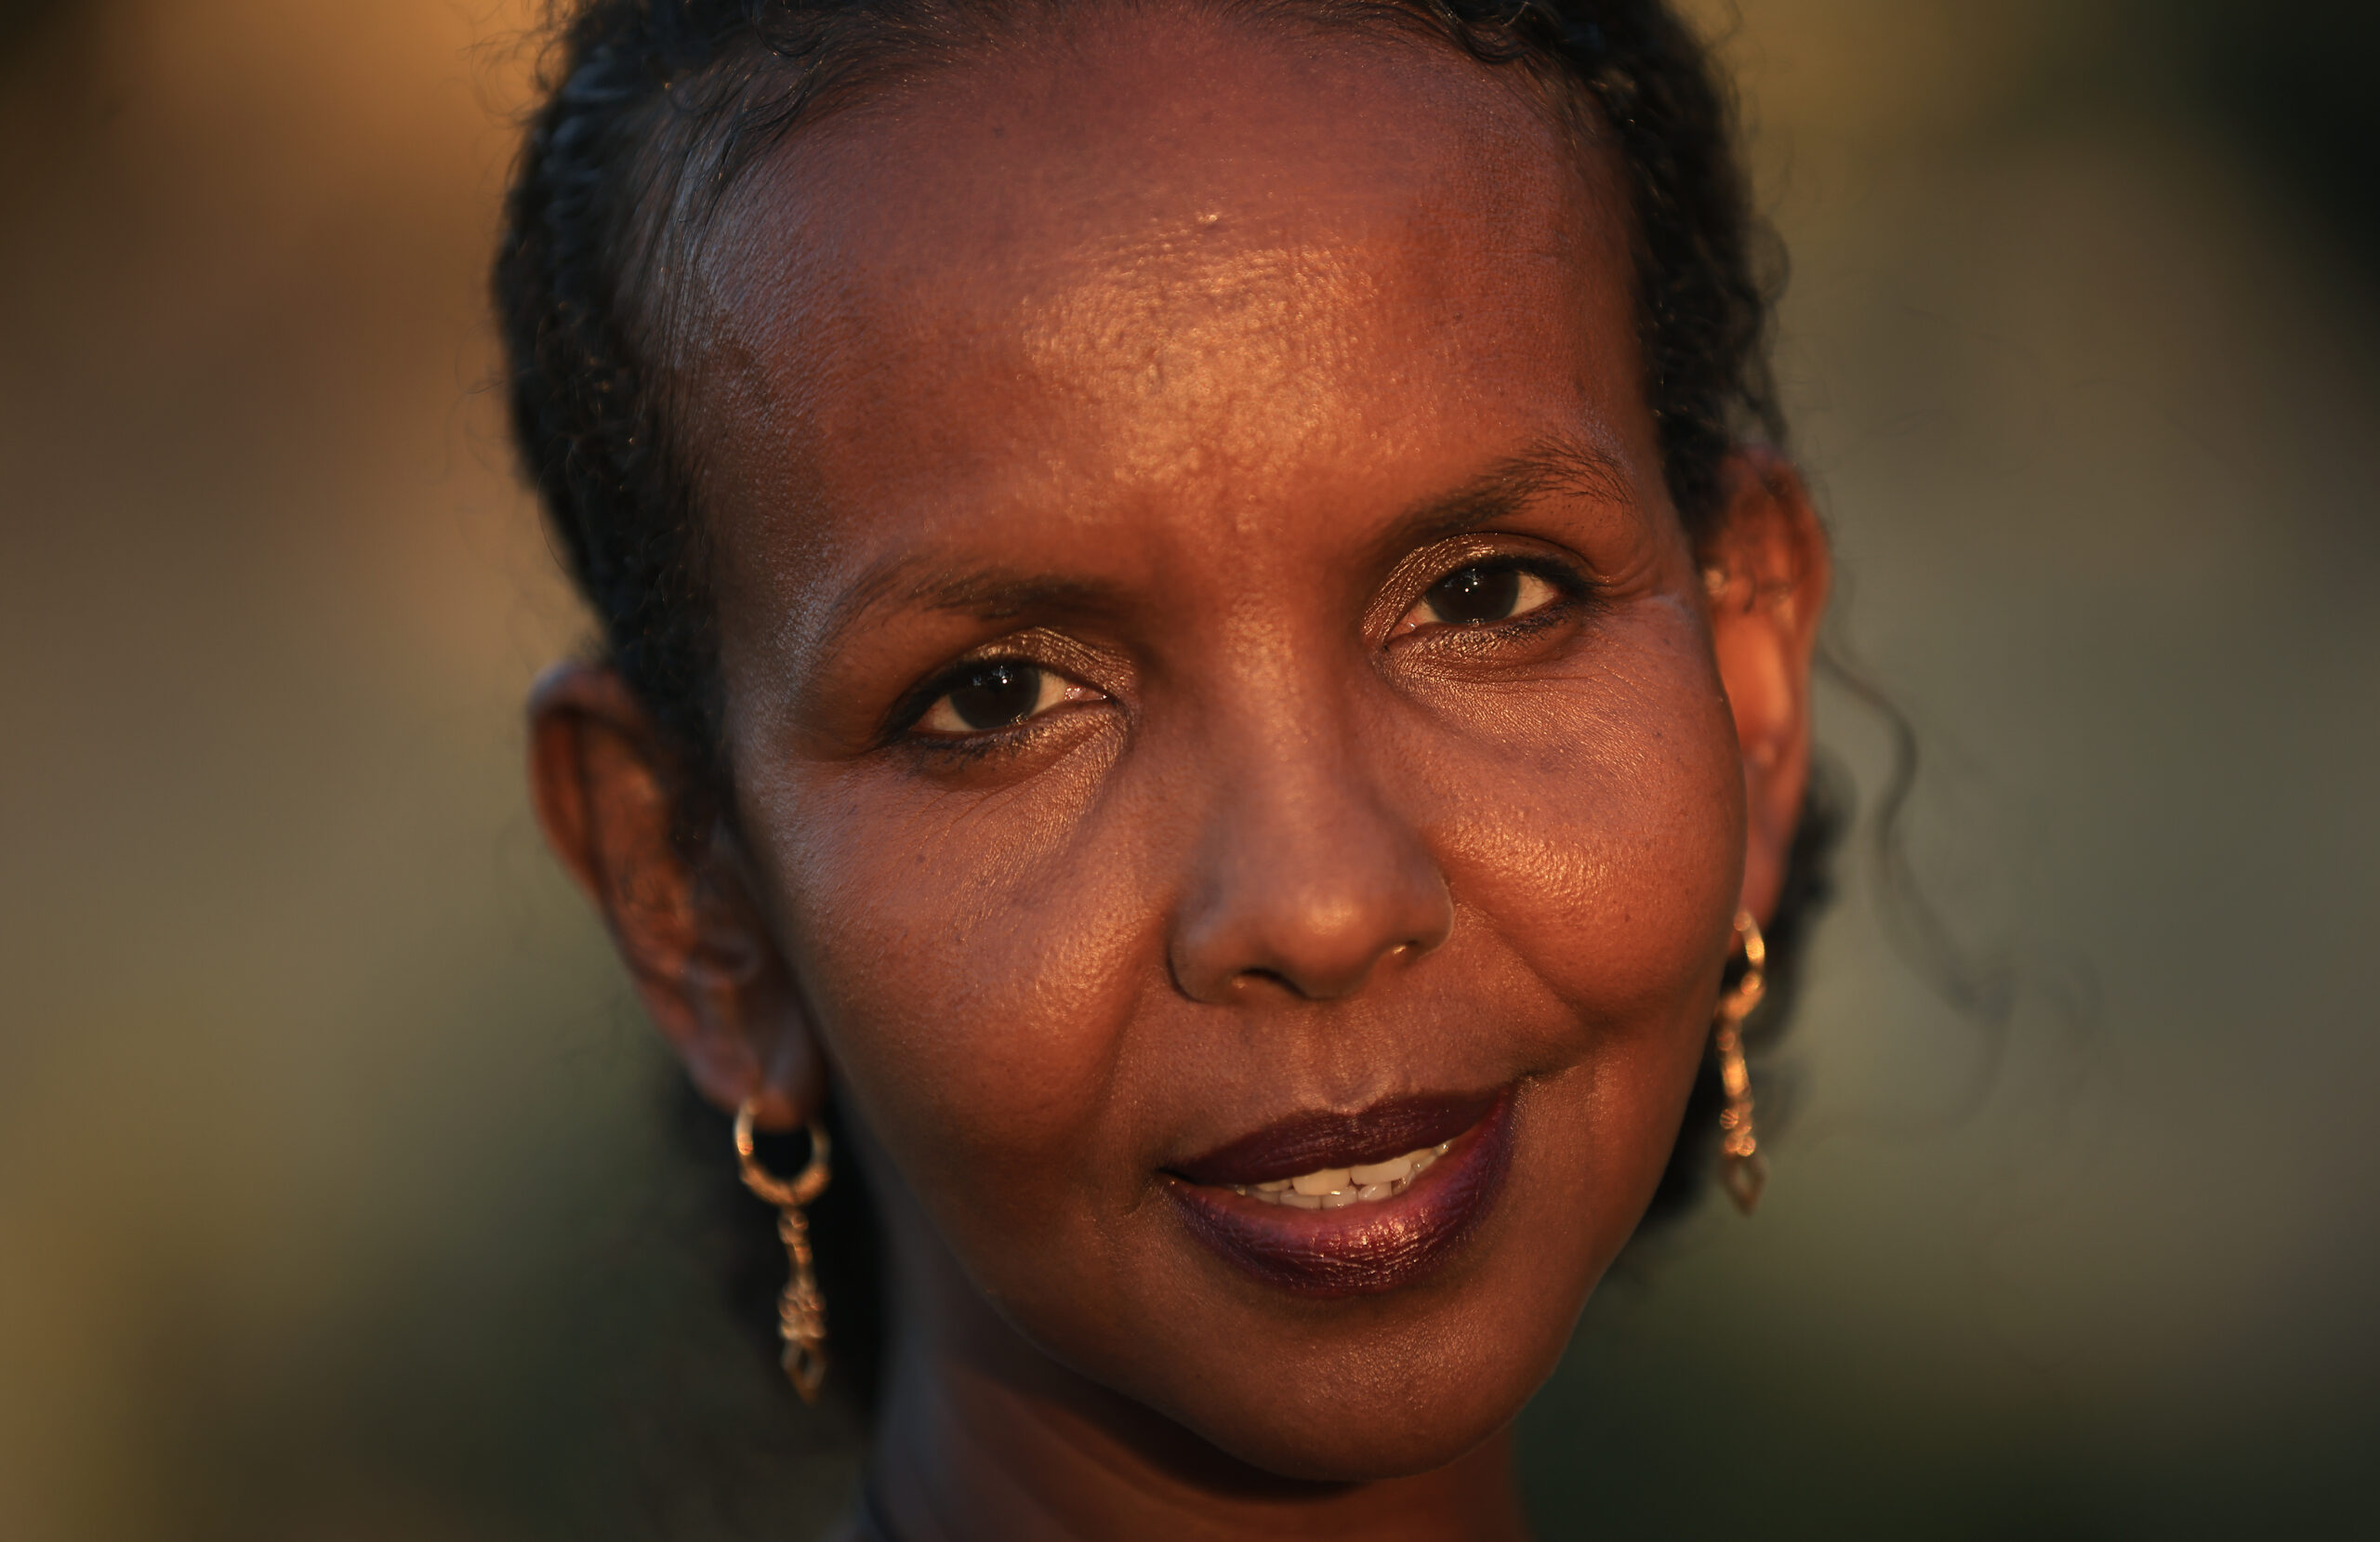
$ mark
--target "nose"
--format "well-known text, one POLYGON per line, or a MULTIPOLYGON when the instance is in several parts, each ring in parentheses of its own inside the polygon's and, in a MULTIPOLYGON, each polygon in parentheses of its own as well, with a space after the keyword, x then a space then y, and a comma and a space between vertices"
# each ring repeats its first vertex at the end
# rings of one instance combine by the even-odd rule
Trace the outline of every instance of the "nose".
POLYGON ((1351 732, 1282 735, 1236 754, 1215 784, 1170 943, 1170 965, 1178 986, 1195 1000, 1222 1004, 1270 988, 1313 1002, 1349 995, 1389 956, 1419 957, 1446 940, 1451 926, 1451 900, 1446 882, 1421 833, 1382 797, 1351 732))

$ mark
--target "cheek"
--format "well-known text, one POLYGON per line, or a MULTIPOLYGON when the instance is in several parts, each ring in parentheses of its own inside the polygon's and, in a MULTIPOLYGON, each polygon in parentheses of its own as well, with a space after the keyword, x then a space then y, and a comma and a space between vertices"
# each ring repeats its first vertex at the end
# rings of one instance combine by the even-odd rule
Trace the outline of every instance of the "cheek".
POLYGON ((1429 758, 1428 794, 1447 812, 1440 843, 1450 885, 1537 978, 1561 997, 1577 1027, 1603 1041, 1599 1053, 1616 1049, 1610 1035, 1666 1029, 1714 989, 1743 869, 1746 809, 1740 758, 1726 699, 1699 622, 1684 605, 1656 600, 1583 652, 1578 676, 1555 682, 1523 711, 1500 703, 1443 737, 1449 753, 1429 758))
POLYGON ((1546 1320, 1566 1325, 1580 1297, 1627 1242, 1666 1166, 1706 1041, 1741 876, 1746 812, 1739 753, 1725 697, 1696 615, 1683 605, 1658 604, 1633 626, 1613 626, 1583 655, 1582 673, 1541 693, 1531 709, 1484 711, 1431 738, 1438 752, 1417 756, 1423 795, 1446 814, 1438 845, 1451 888, 1493 943, 1498 967, 1560 1001, 1561 1011, 1532 1019, 1542 1037, 1525 1050, 1542 1072, 1529 1130, 1536 1153, 1527 1251, 1546 1268, 1520 1265, 1513 1293, 1545 1292, 1546 1320))
POLYGON ((793 963, 827 1052, 872 1130, 920 1198, 957 1238, 972 1226, 1048 1226, 1066 1209, 1049 1204, 1051 1185, 1069 1181, 1104 1155, 1098 1119, 1120 1031, 1148 968, 1147 877, 1130 847, 1109 839, 1107 824, 1092 816, 1100 769, 1087 753, 1032 780, 1030 797, 1016 788, 980 796, 937 789, 895 771, 813 778, 784 772, 757 788, 754 828, 766 830, 793 963))

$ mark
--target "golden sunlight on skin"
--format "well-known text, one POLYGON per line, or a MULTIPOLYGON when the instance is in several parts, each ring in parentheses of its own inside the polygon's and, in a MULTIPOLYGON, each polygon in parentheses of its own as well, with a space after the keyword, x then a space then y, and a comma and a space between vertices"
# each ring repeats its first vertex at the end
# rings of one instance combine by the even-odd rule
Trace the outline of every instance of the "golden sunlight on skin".
MULTIPOLYGON (((813 1044, 833 1068, 888 1213, 908 1320, 878 1461, 934 1484, 901 1529, 940 1535, 974 1475, 998 1473, 1027 1514, 1113 1535, 1154 1487, 1223 1528, 1278 1528, 1282 1496, 1224 1502, 1210 1483, 1155 1481, 1189 1430, 1261 1475, 1373 1481, 1301 1524, 1439 1536, 1464 1512, 1514 1529, 1500 1431, 1554 1363, 1583 1298, 1630 1232, 1672 1148, 1746 874, 1746 779, 1762 809, 1798 799, 1805 639, 1756 607, 1719 614, 1779 752, 1748 768, 1715 661, 1702 573, 1669 503, 1637 371, 1626 228, 1603 165, 1584 175, 1537 103, 1442 49, 1253 35, 1212 20, 1141 17, 1091 23, 1044 57, 927 75, 916 91, 803 130, 738 189, 672 337, 714 537, 732 758, 756 941, 696 947, 773 961, 685 985, 654 964, 645 995, 714 1096, 730 1102, 774 1065, 781 1115, 815 1102, 813 1044), (1472 1150, 1478 1206, 1427 1270, 1320 1300, 1249 1275, 1183 1219, 1180 1168, 1249 1133, 1318 1110, 1354 1114, 1397 1097, 1500 1097, 1472 1150), (1015 658, 1078 688, 1053 711, 979 742, 921 740, 909 726, 965 658, 1015 658), (1432 584, 1479 562, 1523 563, 1558 600, 1493 628, 1403 626, 1432 584)), ((1743 545, 1813 572, 1813 527, 1773 513, 1781 472, 1745 480, 1743 545)), ((1792 826, 1756 822, 1754 869, 1773 875, 1792 826)), ((634 725, 589 691, 576 710, 634 725)))
MULTIPOLYGON (((0 114, 17 153, 0 188, 0 697, 8 703, 0 858, 0 1538, 185 1542, 192 1536, 590 1541, 713 1534, 726 1509, 756 1537, 814 1537, 843 1501, 854 1451, 806 1419, 680 1213, 732 1180, 723 1119, 678 1149, 643 1016, 521 805, 520 698, 539 667, 593 642, 509 442, 486 287, 496 211, 541 57, 544 0, 18 0, 0 10, 0 114)), ((2380 1051, 2364 1000, 2380 718, 2364 708, 2380 652, 2370 490, 2380 478, 2380 272, 2334 238, 2363 206, 2228 115, 2263 49, 2359 27, 2357 7, 2190 5, 2155 32, 2113 0, 1688 0, 1745 106, 1758 196, 1793 256, 1778 358, 1794 437, 1858 580, 1840 634, 1922 727, 1910 875, 1960 940, 2059 981, 2079 959, 2105 995, 2100 1018, 2080 1027, 2029 995, 1999 1046, 1894 950, 1901 911, 1858 859, 1892 749, 1861 703, 1829 687, 1818 710, 1860 809, 1782 1052, 1796 1095, 1760 1217, 1740 1224, 1714 1194, 1628 1289, 1608 1279, 1517 1437, 1523 1490, 1546 1538, 1675 1536, 1686 1460, 1699 1531, 1756 1535, 1798 1522, 1801 1495, 1847 1536, 1927 1535, 1949 1512, 2096 1535, 2350 1535, 2368 1510, 2380 1147, 2363 1136, 2380 1051)), ((1052 1398, 1092 1469, 1146 1428, 1052 1398)), ((1021 1356, 942 1391, 1012 1419, 1021 1356)), ((854 1306, 830 1290, 841 1390, 856 1356, 854 1306)), ((701 1052, 731 1101, 762 1068, 701 1052)), ((1713 605, 1714 652, 1726 663, 1739 583, 1713 605)))

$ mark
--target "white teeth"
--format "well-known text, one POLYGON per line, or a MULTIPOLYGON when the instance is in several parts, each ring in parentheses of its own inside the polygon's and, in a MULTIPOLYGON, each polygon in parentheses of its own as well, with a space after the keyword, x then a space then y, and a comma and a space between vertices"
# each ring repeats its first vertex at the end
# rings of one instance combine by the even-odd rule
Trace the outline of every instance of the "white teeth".
POLYGON ((1403 1192, 1450 1148, 1451 1140, 1378 1163, 1318 1170, 1292 1178, 1247 1186, 1234 1186, 1234 1192, 1264 1201, 1306 1209, 1326 1209, 1382 1200, 1403 1192))

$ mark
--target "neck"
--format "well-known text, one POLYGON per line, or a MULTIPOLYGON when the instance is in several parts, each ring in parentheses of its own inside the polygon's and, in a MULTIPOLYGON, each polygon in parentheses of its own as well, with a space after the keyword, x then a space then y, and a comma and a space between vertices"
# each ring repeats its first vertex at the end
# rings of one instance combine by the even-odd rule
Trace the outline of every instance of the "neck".
POLYGON ((1527 1542, 1513 1481, 1509 1429, 1447 1467, 1418 1475, 1355 1484, 1286 1479, 1243 1463, 1171 1420, 1068 1369, 1024 1338, 981 1298, 906 1195, 890 1196, 879 1183, 894 1270, 895 1331, 869 1468, 880 1521, 899 1542, 966 1542, 985 1537, 1027 1536, 1059 1542, 1153 1535, 1198 1542, 1289 1538, 1382 1542, 1527 1542))

